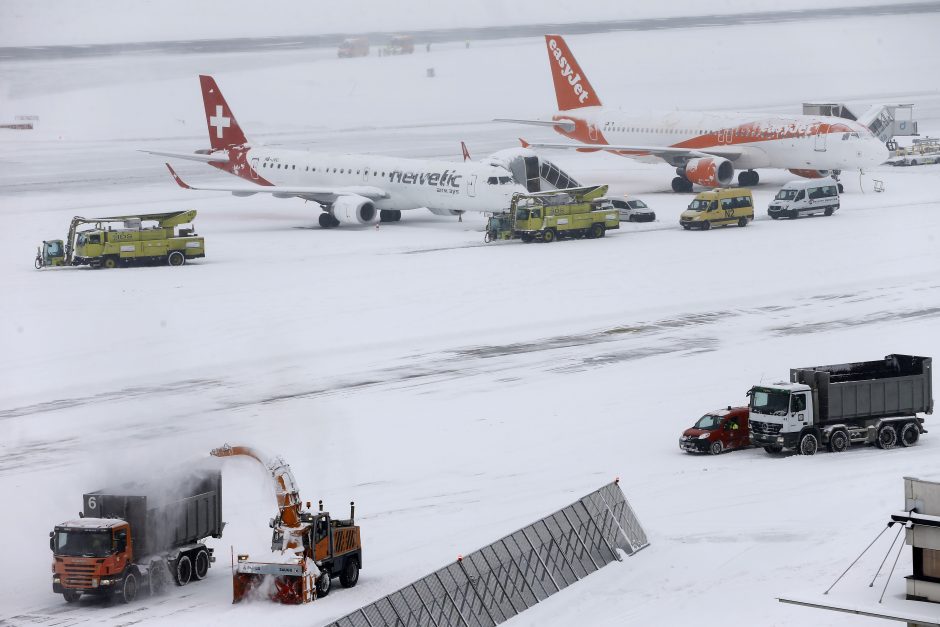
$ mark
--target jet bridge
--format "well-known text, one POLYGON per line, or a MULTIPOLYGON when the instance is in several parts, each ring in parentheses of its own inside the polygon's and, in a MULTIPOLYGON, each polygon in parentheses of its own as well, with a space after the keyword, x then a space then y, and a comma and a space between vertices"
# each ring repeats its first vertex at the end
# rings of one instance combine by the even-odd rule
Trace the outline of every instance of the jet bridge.
POLYGON ((581 187, 580 183, 574 179, 556 165, 527 148, 515 148, 500 151, 492 155, 488 160, 491 165, 503 167, 510 170, 516 182, 525 186, 529 193, 581 187))
POLYGON ((858 122, 868 127, 874 135, 885 143, 896 137, 918 135, 917 122, 913 118, 913 104, 882 104, 873 106, 861 116, 856 115, 843 103, 803 103, 803 115, 810 115, 839 117, 858 122))

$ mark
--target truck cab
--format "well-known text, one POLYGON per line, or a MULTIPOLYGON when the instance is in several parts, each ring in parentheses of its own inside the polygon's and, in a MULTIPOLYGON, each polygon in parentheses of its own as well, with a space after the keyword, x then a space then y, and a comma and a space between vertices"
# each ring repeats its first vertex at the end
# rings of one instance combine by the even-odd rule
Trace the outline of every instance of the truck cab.
POLYGON ((767 452, 779 452, 784 448, 791 448, 795 447, 804 428, 813 426, 815 414, 812 390, 807 385, 780 382, 769 386, 755 386, 750 390, 749 421, 752 444, 763 447, 767 452))
POLYGON ((733 450, 750 446, 748 434, 748 407, 729 407, 704 414, 692 427, 683 432, 679 442, 680 449, 689 453, 708 453, 716 455, 728 450, 733 450))
POLYGON ((53 575, 53 592, 62 594, 67 602, 74 602, 84 593, 100 595, 109 595, 120 585, 127 566, 133 562, 133 547, 129 523, 120 519, 83 518, 58 524, 50 534, 50 547, 54 554, 53 575))
POLYGON ((37 253, 35 265, 37 269, 53 266, 60 266, 65 264, 65 248, 63 240, 50 240, 48 241, 43 241, 41 246, 37 253))

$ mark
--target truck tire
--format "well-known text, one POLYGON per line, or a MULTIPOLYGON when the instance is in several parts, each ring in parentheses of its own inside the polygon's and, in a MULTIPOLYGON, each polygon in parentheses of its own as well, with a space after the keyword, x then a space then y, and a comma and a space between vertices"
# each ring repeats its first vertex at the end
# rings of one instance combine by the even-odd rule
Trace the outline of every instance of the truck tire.
POLYGON ((711 227, 711 222, 707 220, 705 220, 702 225, 701 229, 704 230, 709 230, 711 227))
POLYGON ((716 441, 712 443, 709 448, 710 455, 717 455, 721 454, 723 450, 723 446, 721 441, 716 441))
POLYGON ((316 590, 318 598, 327 596, 331 589, 331 577, 328 571, 324 570, 316 581, 316 590))
POLYGON ((555 241, 556 237, 556 232, 552 229, 548 229, 543 232, 542 237, 543 242, 548 243, 555 241))
POLYGON ((813 455, 817 452, 819 443, 817 436, 813 433, 807 433, 800 437, 799 448, 799 454, 808 456, 813 455))
POLYGON ((904 447, 910 447, 915 445, 919 439, 920 431, 918 425, 914 422, 908 422, 903 424, 899 431, 899 442, 904 447))
POLYGON ((106 256, 102 261, 100 267, 107 269, 112 269, 116 268, 118 264, 118 260, 113 256, 106 256))
POLYGON ((345 564, 342 572, 340 575, 340 583, 345 588, 349 588, 353 587, 357 584, 359 576, 359 569, 357 560, 354 558, 348 558, 345 564))
POLYGON ((738 226, 741 227, 746 227, 747 225, 747 219, 743 217, 738 219, 738 226))
POLYGON ((80 598, 82 593, 74 590, 69 590, 67 589, 62 592, 64 599, 67 603, 73 603, 77 602, 80 598))
POLYGON ((771 454, 777 454, 783 451, 783 447, 780 445, 769 445, 763 447, 766 453, 771 454))
POLYGON ((157 560, 151 562, 148 569, 149 577, 150 596, 156 596, 161 594, 166 590, 167 579, 169 575, 166 565, 163 561, 157 560))
POLYGON ((201 580, 206 577, 210 566, 210 561, 208 551, 204 548, 196 551, 193 560, 193 575, 196 580, 201 580))
POLYGON ((178 557, 173 567, 173 575, 175 583, 179 586, 184 586, 190 582, 192 578, 193 570, 192 562, 189 556, 185 554, 178 557))
POLYGON ((831 207, 825 209, 824 214, 826 216, 832 216, 834 211, 831 207))
POLYGON ((181 266, 185 264, 185 255, 180 251, 173 251, 167 256, 167 261, 168 265, 173 266, 181 266))
POLYGON ((830 435, 828 446, 828 450, 835 453, 844 452, 848 447, 850 443, 847 432, 841 430, 837 430, 830 435))
POLYGON ((590 233, 590 238, 600 238, 604 237, 605 232, 605 228, 603 224, 596 223, 591 226, 590 233))
POLYGON ((119 601, 126 604, 133 602, 136 598, 138 590, 138 579, 135 572, 128 572, 125 576, 120 586, 116 591, 116 596, 119 601))
POLYGON ((880 448, 887 450, 895 447, 898 439, 897 432, 891 424, 885 424, 879 429, 877 439, 876 445, 880 448))

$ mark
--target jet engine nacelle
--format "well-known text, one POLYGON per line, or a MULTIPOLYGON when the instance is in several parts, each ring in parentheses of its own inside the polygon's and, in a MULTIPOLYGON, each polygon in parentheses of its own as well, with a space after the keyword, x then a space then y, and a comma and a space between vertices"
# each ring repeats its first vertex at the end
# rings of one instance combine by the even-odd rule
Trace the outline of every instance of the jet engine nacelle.
POLYGON ((379 218, 379 214, 373 202, 366 197, 355 195, 341 196, 334 201, 331 207, 330 212, 337 221, 341 224, 370 224, 376 222, 379 218))
POLYGON ((457 216, 461 215, 465 212, 461 210, 453 210, 434 208, 427 208, 430 212, 436 215, 443 216, 457 216))
POLYGON ((733 164, 727 159, 719 157, 702 157, 688 161, 680 173, 693 183, 705 187, 720 187, 728 185, 732 182, 734 173, 733 164))
POLYGON ((788 169, 793 174, 805 178, 812 179, 825 178, 832 175, 832 171, 828 170, 795 169, 788 169))

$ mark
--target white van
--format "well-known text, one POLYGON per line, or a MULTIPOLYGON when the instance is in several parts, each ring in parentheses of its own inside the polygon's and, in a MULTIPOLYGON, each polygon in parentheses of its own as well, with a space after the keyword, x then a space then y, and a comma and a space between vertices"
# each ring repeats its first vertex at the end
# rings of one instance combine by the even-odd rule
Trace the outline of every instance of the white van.
POLYGON ((831 178, 791 181, 781 188, 768 208, 768 214, 773 220, 782 217, 796 218, 802 215, 809 215, 822 214, 829 216, 840 207, 838 182, 831 178))

